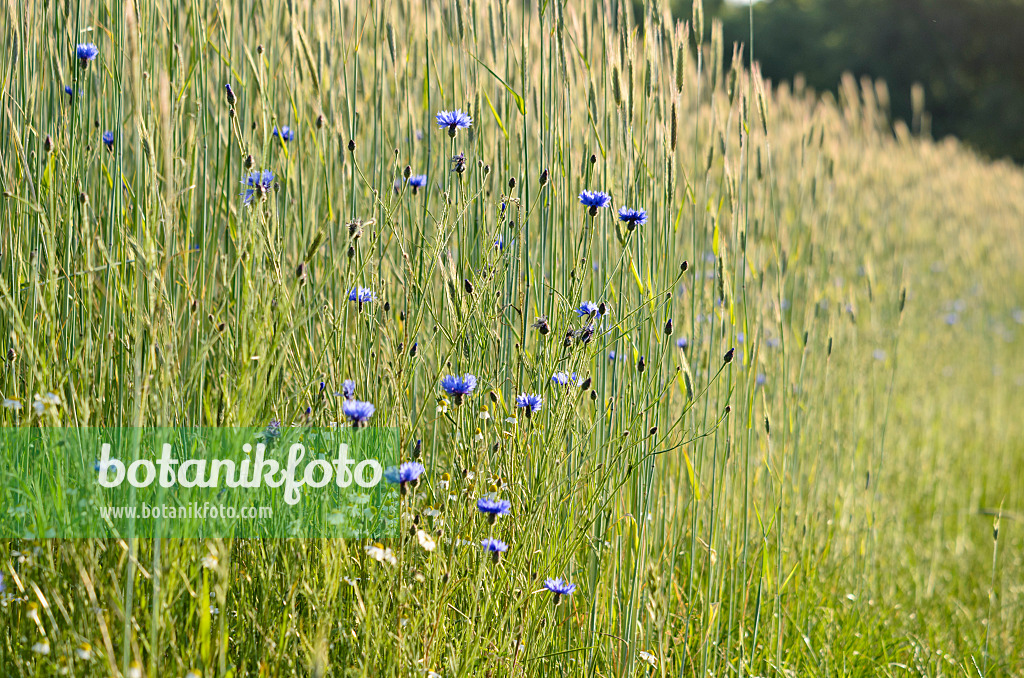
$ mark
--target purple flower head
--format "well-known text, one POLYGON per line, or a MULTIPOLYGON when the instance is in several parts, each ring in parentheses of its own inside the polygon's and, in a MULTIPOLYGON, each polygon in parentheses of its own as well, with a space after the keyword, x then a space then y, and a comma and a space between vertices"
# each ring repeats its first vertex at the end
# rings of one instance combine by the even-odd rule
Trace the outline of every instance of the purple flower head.
POLYGON ((543 400, 541 396, 537 394, 530 394, 524 393, 516 396, 516 407, 525 409, 527 417, 531 416, 532 413, 541 410, 543 400))
POLYGON ((471 394, 477 386, 477 380, 474 375, 467 373, 460 377, 456 375, 449 375, 444 377, 441 381, 441 386, 444 391, 453 398, 455 405, 461 405, 464 397, 471 394))
POLYGON ((582 317, 587 316, 601 317, 600 309, 599 305, 592 301, 584 301, 579 307, 575 309, 578 315, 582 317))
POLYGON ((93 61, 98 55, 98 47, 93 43, 83 43, 76 46, 76 55, 79 60, 80 65, 83 69, 88 66, 89 62, 93 61))
POLYGON ((373 302, 376 297, 371 289, 362 287, 356 287, 349 291, 349 301, 357 302, 361 304, 373 302))
POLYGON ((571 373, 561 371, 553 373, 551 380, 557 384, 562 386, 577 382, 577 376, 575 372, 571 373))
POLYGON ((589 212, 591 216, 597 216, 598 209, 610 206, 611 198, 607 193, 596 191, 584 190, 579 195, 579 200, 582 205, 589 208, 589 212))
POLYGON ((401 489, 402 494, 406 494, 406 487, 408 483, 412 483, 414 487, 418 485, 420 477, 425 471, 425 467, 419 462, 410 461, 402 463, 399 467, 391 467, 385 471, 385 476, 388 481, 393 484, 399 484, 401 489))
POLYGON ((263 432, 263 436, 264 440, 271 441, 275 440, 281 436, 281 423, 279 419, 273 418, 269 423, 263 432))
POLYGON ((508 515, 511 509, 511 505, 510 501, 487 497, 483 497, 478 500, 477 507, 481 514, 486 515, 489 523, 494 524, 498 517, 508 515))
POLYGON ((576 585, 560 578, 549 578, 545 580, 544 588, 555 594, 555 604, 560 604, 562 596, 567 596, 572 594, 576 589, 576 585))
POLYGON ((364 425, 375 412, 375 408, 373 404, 368 402, 355 400, 345 400, 342 406, 342 411, 351 422, 357 427, 364 425))
POLYGON ((408 178, 408 183, 411 188, 414 195, 418 192, 419 189, 426 187, 427 183, 427 175, 423 174, 421 175, 413 175, 408 178))
POLYGON ((626 223, 628 230, 632 231, 638 226, 647 222, 647 215, 646 210, 630 208, 624 206, 619 209, 618 214, 619 220, 626 223))
POLYGON ((108 150, 112 150, 115 142, 115 137, 113 131, 104 131, 101 137, 102 141, 108 150))
POLYGON ((458 129, 468 129, 472 124, 472 118, 459 109, 453 111, 447 110, 438 112, 435 119, 440 128, 447 128, 449 136, 455 138, 458 129))
POLYGON ((502 540, 491 538, 486 538, 481 543, 484 549, 491 552, 506 552, 508 549, 508 545, 502 540))
POLYGON ((341 394, 346 400, 350 400, 354 397, 355 387, 355 383, 352 379, 347 379, 343 381, 342 387, 341 394))
POLYGON ((494 563, 498 562, 502 553, 504 553, 508 550, 508 546, 504 541, 493 538, 489 538, 482 540, 481 544, 484 550, 492 554, 492 558, 494 563))
POLYGON ((281 138, 284 142, 291 142, 295 137, 294 131, 288 126, 284 126, 279 129, 276 127, 273 128, 272 136, 281 138))
POLYGON ((685 337, 679 337, 676 342, 677 347, 681 349, 686 349, 689 345, 689 340, 685 337))
POLYGON ((249 205, 257 195, 264 196, 270 191, 273 185, 275 177, 271 170, 265 170, 251 172, 247 178, 241 183, 246 186, 246 190, 242 193, 244 205, 249 205))

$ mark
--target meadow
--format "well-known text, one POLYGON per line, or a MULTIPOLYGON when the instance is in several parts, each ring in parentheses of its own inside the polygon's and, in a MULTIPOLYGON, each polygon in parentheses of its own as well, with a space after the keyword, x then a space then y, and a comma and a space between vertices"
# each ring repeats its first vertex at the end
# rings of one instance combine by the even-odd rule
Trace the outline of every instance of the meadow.
POLYGON ((11 676, 1023 676, 1024 662, 1024 173, 1017 165, 983 160, 955 141, 929 139, 926 100, 908 123, 889 119, 885 83, 846 78, 837 98, 761 79, 746 47, 727 45, 699 2, 682 18, 653 1, 636 16, 621 2, 437 2, 78 0, 4 5, 0 62, 0 392, 0 426, 327 427, 362 423, 398 429, 401 459, 424 467, 402 499, 400 537, 384 541, 312 539, 41 539, 10 535, 0 541, 0 667, 11 676))

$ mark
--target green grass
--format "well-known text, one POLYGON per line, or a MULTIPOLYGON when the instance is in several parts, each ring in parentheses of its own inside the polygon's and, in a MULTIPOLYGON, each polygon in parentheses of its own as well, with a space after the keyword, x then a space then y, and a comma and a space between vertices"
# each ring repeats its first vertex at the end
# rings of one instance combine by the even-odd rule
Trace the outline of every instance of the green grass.
POLYGON ((846 81, 839 102, 752 79, 708 20, 710 40, 653 6, 637 18, 597 3, 405 2, 77 2, 6 6, 0 67, 0 334, 6 344, 0 391, 25 407, 0 411, 3 426, 262 426, 272 419, 322 427, 344 419, 334 392, 347 377, 377 409, 374 422, 399 428, 404 459, 420 439, 428 475, 405 508, 438 543, 430 553, 413 537, 390 542, 398 564, 379 563, 355 540, 3 540, 0 663, 6 675, 126 676, 135 662, 147 676, 407 676, 433 671, 446 676, 986 676, 1024 675, 1024 504, 1024 329, 1022 325, 1024 173, 1010 165, 985 163, 953 142, 932 143, 887 120, 884 85, 846 81), (649 222, 630 234, 607 208, 592 220, 576 199, 582 189, 606 190, 620 204, 647 208, 649 222), (481 384, 466 404, 437 412, 443 374, 475 373, 481 384), (591 342, 563 348, 564 333, 583 324, 573 309, 586 299, 608 304, 591 342), (245 208, 240 197, 247 155, 278 178, 268 195, 245 208), (476 515, 475 502, 493 483, 514 509, 493 528, 476 515), (438 109, 468 109, 475 125, 452 139, 432 121, 438 109), (517 393, 542 393, 543 410, 509 424, 517 393), (497 565, 470 544, 492 534, 511 544, 497 565), (558 575, 578 589, 556 608, 541 583, 558 575), (550 382, 556 369, 592 378, 592 393, 550 382), (406 166, 430 177, 426 190, 393 189, 406 166), (87 69, 77 68, 73 45, 93 41, 101 54, 87 69), (360 307, 347 299, 354 285, 373 288, 378 299, 360 307), (36 415, 31 399, 50 390, 62 404, 36 415), (297 130, 288 145, 270 134, 281 124, 297 130), (449 172, 455 152, 467 155, 464 175, 449 172), (530 328, 538 315, 550 319, 550 335, 530 328), (99 141, 104 129, 116 132, 111 153, 99 141), (74 658, 83 641, 92 647, 90 660, 74 658), (230 117, 225 82, 239 98, 230 117))

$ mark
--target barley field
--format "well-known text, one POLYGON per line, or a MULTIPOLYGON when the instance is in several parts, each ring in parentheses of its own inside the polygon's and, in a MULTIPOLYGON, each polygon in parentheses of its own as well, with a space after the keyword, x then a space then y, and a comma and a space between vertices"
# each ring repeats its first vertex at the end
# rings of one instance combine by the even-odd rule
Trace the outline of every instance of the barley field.
POLYGON ((662 3, 580 2, 257 0, 8 2, 3 9, 0 67, 0 386, 2 427, 394 427, 403 463, 398 536, 388 540, 5 536, 0 542, 0 665, 4 676, 740 676, 1024 676, 1024 170, 929 137, 926 100, 909 123, 890 120, 886 84, 847 77, 836 96, 762 80, 746 46, 727 45, 698 1, 689 16, 673 17, 662 3))

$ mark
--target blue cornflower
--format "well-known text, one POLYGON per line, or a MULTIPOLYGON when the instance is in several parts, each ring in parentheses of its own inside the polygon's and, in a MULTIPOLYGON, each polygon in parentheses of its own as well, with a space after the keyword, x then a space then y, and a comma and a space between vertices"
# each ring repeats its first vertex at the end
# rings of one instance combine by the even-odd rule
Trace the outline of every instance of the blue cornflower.
POLYGON ((498 250, 499 252, 503 250, 504 244, 503 238, 499 233, 496 237, 493 244, 494 248, 498 250))
POLYGON ((113 150, 113 146, 115 141, 114 133, 111 131, 104 131, 102 135, 102 141, 109 150, 113 150))
POLYGON ((272 135, 276 137, 280 137, 283 141, 288 142, 292 141, 295 137, 295 132, 288 126, 284 126, 279 129, 275 126, 273 130, 272 135))
POLYGON ((273 418, 269 423, 261 435, 262 439, 267 442, 272 442, 278 439, 281 435, 281 423, 279 419, 273 418))
POLYGON ((4 592, 5 591, 4 580, 2 573, 0 573, 0 593, 4 592))
POLYGON ((349 301, 357 302, 360 304, 373 302, 375 297, 374 293, 371 289, 362 287, 356 287, 349 291, 349 301))
POLYGON ((408 184, 412 188, 412 192, 415 196, 420 188, 426 187, 427 183, 427 175, 423 174, 421 175, 413 175, 408 178, 408 184))
POLYGON ((243 194, 243 205, 249 205, 257 194, 264 196, 269 192, 273 185, 274 177, 272 170, 252 171, 247 178, 241 183, 247 187, 243 194))
POLYGON ((601 314, 599 305, 592 301, 585 301, 575 310, 579 316, 590 316, 601 317, 601 314))
POLYGON ((511 506, 510 501, 484 497, 478 500, 477 505, 478 510, 487 517, 489 523, 494 524, 498 517, 506 515, 510 512, 511 506))
POLYGON ((628 231, 634 230, 637 226, 642 225, 647 222, 647 215, 646 210, 630 208, 624 206, 619 209, 618 214, 619 220, 626 223, 628 231))
POLYGON ((553 373, 552 377, 552 381, 559 385, 566 385, 570 383, 576 383, 577 379, 576 373, 570 373, 562 371, 553 373))
POLYGON ((375 413, 375 408, 373 404, 368 402, 355 400, 346 400, 342 407, 343 412, 353 424, 354 426, 358 427, 364 424, 375 413))
POLYGON ((560 578, 549 578, 545 580, 544 588, 555 594, 555 604, 558 605, 560 603, 563 596, 571 595, 576 589, 576 585, 560 578))
POLYGON ((441 386, 448 395, 452 396, 455 405, 461 405, 464 397, 471 394, 477 386, 477 380, 474 375, 467 373, 460 377, 456 375, 449 375, 444 377, 441 381, 441 386))
POLYGON ((90 62, 96 58, 99 51, 97 46, 93 43, 83 43, 76 46, 76 55, 82 68, 86 68, 90 62))
POLYGON ((688 339, 685 337, 679 337, 676 342, 677 347, 681 349, 685 349, 688 347, 689 343, 688 339))
POLYGON ((347 379, 343 381, 341 393, 345 399, 350 400, 354 397, 355 386, 355 382, 351 379, 347 379))
POLYGON ((393 484, 399 484, 402 495, 406 493, 406 488, 408 483, 412 483, 414 488, 418 485, 420 476, 425 472, 425 467, 419 462, 410 461, 402 463, 399 467, 391 467, 385 471, 385 476, 388 481, 393 484))
POLYGON ((610 350, 608 356, 609 361, 614 361, 616 358, 616 353, 614 350, 610 350))
POLYGON ((766 383, 767 379, 765 373, 757 373, 755 380, 755 386, 762 386, 766 383))
POLYGON ((492 553, 493 562, 497 563, 501 554, 506 552, 508 550, 508 546, 504 541, 493 538, 489 538, 482 540, 481 544, 485 551, 492 553))
POLYGON ((472 124, 472 118, 460 109, 453 111, 440 111, 436 116, 436 121, 439 127, 443 128, 447 128, 449 137, 454 138, 459 128, 464 129, 469 128, 472 124))
POLYGON ((63 88, 64 93, 68 96, 69 100, 73 100, 74 92, 72 86, 66 84, 63 88))
POLYGON ((611 202, 611 198, 607 193, 596 191, 584 190, 579 195, 579 199, 580 203, 589 208, 589 215, 596 216, 599 208, 607 207, 611 202))
POLYGON ((516 396, 516 406, 519 408, 523 408, 527 417, 531 417, 532 413, 540 410, 542 406, 542 397, 537 394, 530 394, 524 393, 516 396))

